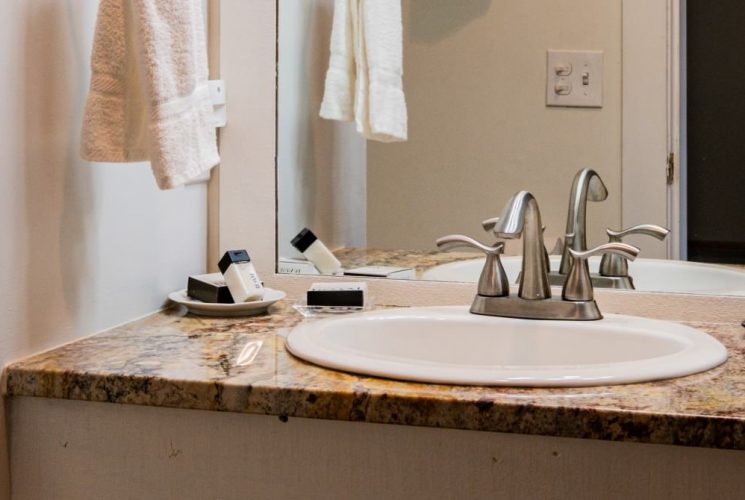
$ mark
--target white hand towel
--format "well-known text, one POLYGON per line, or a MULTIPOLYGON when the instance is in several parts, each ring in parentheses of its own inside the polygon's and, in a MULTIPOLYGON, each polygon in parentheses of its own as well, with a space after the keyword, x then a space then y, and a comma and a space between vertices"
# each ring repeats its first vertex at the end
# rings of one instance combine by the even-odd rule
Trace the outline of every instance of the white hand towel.
POLYGON ((203 173, 219 163, 215 128, 212 121, 212 106, 209 98, 206 41, 201 0, 102 0, 99 9, 91 61, 92 74, 90 91, 87 99, 82 132, 81 155, 85 160, 107 162, 125 162, 149 160, 158 186, 162 189, 174 188, 203 173))
POLYGON ((401 5, 400 0, 336 0, 330 48, 331 54, 326 79, 324 97, 319 115, 323 118, 356 122, 357 129, 365 138, 384 142, 403 141, 407 140, 407 113, 402 78, 403 70, 401 5))

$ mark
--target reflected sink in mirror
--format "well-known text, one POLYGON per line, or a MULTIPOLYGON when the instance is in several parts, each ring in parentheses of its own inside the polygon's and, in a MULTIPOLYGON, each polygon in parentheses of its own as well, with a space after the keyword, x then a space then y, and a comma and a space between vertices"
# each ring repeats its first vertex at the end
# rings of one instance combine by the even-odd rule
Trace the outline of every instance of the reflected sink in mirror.
POLYGON ((287 347, 295 356, 322 366, 355 373, 420 382, 472 385, 558 387, 608 385, 640 382, 684 376, 713 368, 727 360, 727 351, 717 340, 705 333, 677 323, 627 316, 607 314, 603 320, 588 322, 540 321, 473 315, 464 306, 448 306, 379 310, 301 324, 291 331, 287 339, 287 347))
MULTIPOLYGON (((731 295, 745 296, 745 271, 724 266, 669 260, 640 258, 629 263, 629 271, 637 291, 731 295)), ((484 264, 484 257, 479 259, 465 260, 439 265, 425 271, 421 277, 425 280, 436 281, 477 282, 484 264)), ((501 259, 511 284, 516 283, 521 267, 521 256, 508 256, 501 259)), ((600 263, 600 257, 589 258, 590 271, 597 274, 600 263)), ((560 256, 550 256, 552 270, 558 269, 560 256)))

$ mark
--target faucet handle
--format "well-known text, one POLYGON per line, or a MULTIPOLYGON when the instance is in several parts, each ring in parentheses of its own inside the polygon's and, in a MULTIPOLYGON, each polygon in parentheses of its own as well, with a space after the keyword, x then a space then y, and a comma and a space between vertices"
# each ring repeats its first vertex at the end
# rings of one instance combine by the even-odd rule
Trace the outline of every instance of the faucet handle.
POLYGON ((616 242, 601 245, 586 251, 577 251, 570 248, 569 251, 572 257, 572 264, 562 291, 562 299, 569 301, 589 301, 593 299, 593 289, 587 259, 592 256, 602 254, 609 254, 617 255, 625 259, 633 260, 638 256, 639 248, 624 243, 616 242))
POLYGON ((509 295, 509 286, 507 276, 499 257, 504 251, 504 242, 498 242, 493 246, 489 246, 481 243, 474 239, 463 235, 449 235, 437 239, 436 243, 439 249, 447 251, 452 249, 466 247, 475 248, 486 254, 486 261, 478 282, 478 295, 490 297, 500 297, 509 295))
MULTIPOLYGON (((649 224, 642 224, 618 231, 606 229, 610 243, 615 243, 620 242, 626 236, 636 234, 640 234, 654 237, 662 241, 671 231, 659 225, 649 224)), ((600 276, 617 277, 626 277, 629 275, 628 270, 628 263, 627 259, 619 255, 613 254, 605 254, 601 261, 599 272, 600 276)))
POLYGON ((606 231, 609 237, 609 242, 620 242, 624 236, 635 234, 641 234, 654 237, 662 241, 671 231, 661 226, 652 224, 642 224, 622 230, 616 231, 607 228, 606 231))
POLYGON ((481 223, 484 230, 488 232, 493 231, 496 225, 499 221, 501 217, 494 217, 486 219, 481 223))

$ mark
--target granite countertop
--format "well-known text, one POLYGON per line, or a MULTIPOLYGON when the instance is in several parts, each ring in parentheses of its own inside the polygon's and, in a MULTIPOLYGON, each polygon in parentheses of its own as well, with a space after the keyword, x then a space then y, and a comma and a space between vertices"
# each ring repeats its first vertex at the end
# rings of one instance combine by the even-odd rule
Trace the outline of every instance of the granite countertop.
POLYGON ((728 349, 731 357, 726 364, 707 372, 678 379, 641 384, 589 388, 535 389, 472 387, 409 383, 337 372, 300 361, 287 352, 284 341, 290 327, 305 320, 284 300, 273 307, 270 315, 241 318, 208 318, 186 315, 183 308, 170 309, 18 362, 6 367, 6 393, 9 397, 26 396, 274 415, 281 418, 302 417, 611 440, 735 449, 745 449, 745 330, 738 324, 688 323, 717 337, 728 349), (260 350, 251 363, 243 361, 247 348, 260 345, 260 350))

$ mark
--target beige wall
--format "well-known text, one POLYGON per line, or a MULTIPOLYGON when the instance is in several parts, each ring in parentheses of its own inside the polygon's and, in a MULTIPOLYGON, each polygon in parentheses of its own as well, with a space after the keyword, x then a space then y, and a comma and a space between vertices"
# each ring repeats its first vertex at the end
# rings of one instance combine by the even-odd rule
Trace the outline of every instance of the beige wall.
POLYGON ((585 166, 597 169, 611 193, 607 201, 588 206, 589 244, 603 243, 605 227, 619 227, 621 220, 621 1, 573 0, 471 0, 455 2, 447 0, 404 0, 404 75, 409 114, 409 142, 401 144, 368 143, 368 247, 433 249, 436 237, 457 232, 484 239, 479 221, 498 214, 508 198, 516 191, 526 189, 537 195, 549 237, 564 234, 568 197, 574 173, 585 166), (602 109, 550 108, 545 107, 546 49, 604 50, 604 105, 602 109))
MULTIPOLYGON (((98 2, 46 0, 7 0, 0 3, 0 138, 0 365, 159 309, 169 291, 185 286, 186 274, 200 272, 205 267, 206 227, 206 187, 202 184, 167 192, 158 191, 148 164, 92 164, 79 160, 79 134, 83 102, 88 84, 89 53, 98 2)), ((0 499, 8 494, 8 463, 6 455, 4 413, 0 403, 0 499)))

